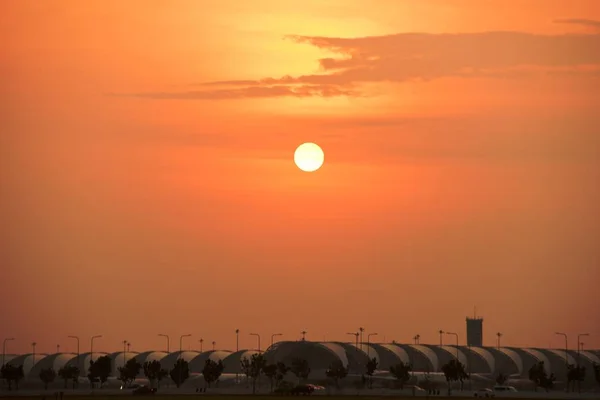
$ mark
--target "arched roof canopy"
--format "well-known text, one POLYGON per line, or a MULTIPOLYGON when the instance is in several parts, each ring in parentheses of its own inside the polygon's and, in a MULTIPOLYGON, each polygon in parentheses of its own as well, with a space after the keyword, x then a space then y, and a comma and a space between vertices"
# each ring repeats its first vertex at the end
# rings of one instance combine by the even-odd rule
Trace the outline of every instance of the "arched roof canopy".
POLYGON ((439 366, 439 361, 437 356, 434 351, 427 347, 428 346, 419 345, 394 343, 389 346, 397 346, 407 354, 413 371, 420 372, 438 372, 439 366))
POLYGON ((400 363, 410 364, 410 358, 408 354, 404 349, 397 345, 393 344, 373 344, 372 346, 374 347, 379 357, 378 362, 379 363, 378 368, 380 370, 389 370, 390 367, 398 365, 400 363))
POLYGON ((516 375, 523 376, 523 362, 521 356, 516 352, 508 348, 490 348, 492 347, 486 349, 494 356, 495 364, 495 372, 507 375, 516 375))
MULTIPOLYGON (((566 375, 565 350, 549 349, 534 349, 538 352, 544 355, 548 360, 549 368, 547 369, 548 373, 554 373, 558 377, 566 375)), ((566 356, 567 363, 575 365, 577 364, 576 358, 570 354, 566 352, 567 358, 566 356)))
POLYGON ((118 368, 123 367, 128 360, 133 359, 138 355, 138 353, 132 352, 115 352, 108 354, 108 355, 111 360, 111 376, 119 376, 118 368))
POLYGON ((335 343, 325 343, 305 341, 289 342, 281 341, 268 350, 265 356, 270 363, 282 362, 291 367, 294 358, 306 359, 312 371, 327 369, 333 362, 340 362, 346 366, 348 362, 347 357, 342 346, 335 343))
MULTIPOLYGON (((77 356, 69 360, 66 365, 68 366, 72 365, 78 367, 80 371, 80 376, 87 376, 90 364, 91 358, 91 353, 81 353, 78 358, 77 356)), ((93 359, 96 360, 100 357, 108 355, 107 353, 99 352, 94 351, 93 355, 93 359)))
POLYGON ((587 359, 589 363, 594 364, 599 364, 600 366, 600 356, 595 354, 591 352, 585 351, 581 351, 581 353, 580 354, 583 359, 587 359))
POLYGON ((135 359, 142 365, 146 362, 159 361, 168 355, 168 353, 160 351, 148 351, 146 352, 140 353, 136 355, 135 354, 135 359))
MULTIPOLYGON (((241 366, 241 360, 244 358, 250 359, 255 354, 259 354, 259 352, 255 350, 241 350, 230 354, 223 360, 224 368, 224 373, 242 373, 241 366)), ((264 353, 266 357, 270 350, 264 353)))
POLYGON ((535 349, 523 348, 512 348, 512 350, 516 351, 521 357, 523 361, 523 374, 527 374, 531 367, 539 362, 543 362, 545 370, 548 375, 551 373, 551 368, 550 361, 546 355, 539 351, 535 349))
POLYGON ((146 352, 140 353, 135 356, 135 358, 142 366, 142 368, 137 376, 139 378, 144 377, 143 366, 145 362, 160 361, 169 354, 161 351, 148 351, 146 352))
MULTIPOLYGON (((438 359, 438 367, 441 371, 442 366, 446 364, 450 361, 454 359, 458 358, 461 363, 466 366, 468 362, 467 356, 458 348, 454 346, 444 345, 441 346, 437 345, 431 345, 427 347, 434 351, 438 359)), ((425 347, 425 345, 421 346, 425 347)))
POLYGON ((368 360, 367 353, 363 351, 353 343, 339 342, 335 343, 343 349, 345 354, 348 361, 348 368, 350 374, 362 374, 365 370, 368 360))
POLYGON ((172 369, 179 358, 183 359, 189 363, 193 359, 201 353, 194 351, 184 351, 180 352, 178 351, 169 354, 165 357, 160 360, 162 368, 168 371, 172 369))
POLYGON ((469 347, 460 347, 461 351, 466 355, 468 362, 468 371, 475 373, 482 373, 491 374, 495 373, 495 358, 487 349, 480 347, 467 346, 469 347))
POLYGON ((47 356, 46 354, 41 354, 37 353, 35 354, 30 353, 26 354, 23 354, 16 357, 11 360, 10 364, 17 367, 22 366, 24 373, 25 377, 29 376, 32 369, 36 363, 37 363, 47 356))
POLYGON ((195 357, 189 361, 189 369, 191 373, 201 373, 205 366, 207 360, 211 360, 216 362, 223 361, 232 354, 230 351, 217 350, 205 351, 207 352, 200 353, 195 357))
POLYGON ((76 358, 76 354, 70 353, 54 353, 56 354, 49 355, 43 358, 36 362, 36 363, 30 371, 28 376, 34 378, 39 377, 40 372, 44 369, 52 368, 56 373, 62 368, 70 361, 76 358))

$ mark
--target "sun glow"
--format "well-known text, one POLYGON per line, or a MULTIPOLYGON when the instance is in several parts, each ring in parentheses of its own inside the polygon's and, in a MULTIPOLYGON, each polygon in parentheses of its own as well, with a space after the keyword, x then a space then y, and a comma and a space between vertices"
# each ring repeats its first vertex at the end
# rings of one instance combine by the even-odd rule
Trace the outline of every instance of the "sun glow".
POLYGON ((306 172, 313 172, 319 169, 323 165, 324 159, 324 152, 317 144, 313 143, 304 143, 296 149, 294 156, 294 161, 298 168, 306 172))

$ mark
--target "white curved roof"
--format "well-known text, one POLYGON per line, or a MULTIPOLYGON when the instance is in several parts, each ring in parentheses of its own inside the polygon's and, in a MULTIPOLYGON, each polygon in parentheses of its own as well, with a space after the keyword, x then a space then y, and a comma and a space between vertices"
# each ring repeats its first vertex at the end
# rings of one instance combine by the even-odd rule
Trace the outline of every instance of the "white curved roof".
POLYGON ((454 346, 446 345, 438 346, 434 346, 447 352, 454 358, 458 357, 458 359, 463 365, 467 365, 468 363, 468 359, 464 353, 461 349, 454 346))
POLYGON ((581 351, 580 354, 583 357, 587 358, 589 361, 593 363, 600 364, 600 357, 597 355, 593 353, 586 351, 581 351))
POLYGON ((169 354, 165 357, 160 360, 161 365, 163 369, 171 370, 179 358, 181 358, 188 362, 188 363, 201 353, 194 351, 184 351, 180 352, 178 351, 169 354))
POLYGON ((319 344, 335 354, 339 359, 344 367, 347 367, 349 362, 348 363, 348 358, 346 352, 342 346, 338 344, 329 342, 321 342, 319 344))
POLYGON ((372 345, 367 345, 366 343, 358 344, 358 347, 355 342, 346 344, 358 350, 360 355, 361 354, 368 359, 376 358, 377 362, 380 362, 380 358, 376 348, 372 345))
POLYGON ((509 348, 497 348, 496 350, 504 354, 512 360, 517 367, 518 372, 521 376, 523 373, 524 366, 523 365, 523 361, 520 355, 515 351, 509 348))
MULTIPOLYGON (((549 349, 543 350, 553 354, 558 356, 560 359, 565 360, 565 350, 549 349)), ((577 364, 576 360, 571 354, 567 353, 567 360, 569 364, 573 364, 573 365, 577 364)))
POLYGON ((223 360, 224 368, 224 373, 236 373, 241 372, 241 360, 244 358, 250 359, 254 354, 258 354, 259 352, 255 350, 241 350, 230 354, 223 360))
POLYGON ((10 364, 14 366, 23 366, 24 374, 27 377, 36 363, 47 356, 46 354, 42 354, 36 353, 35 355, 30 353, 28 354, 24 354, 16 357, 11 360, 10 364))
POLYGON ((216 362, 225 360, 229 356, 232 354, 230 351, 216 350, 214 351, 213 350, 200 353, 195 357, 189 361, 189 368, 191 372, 201 373, 204 367, 207 360, 209 359, 216 362))
POLYGON ((115 352, 108 355, 111 360, 112 374, 116 376, 118 373, 118 368, 123 367, 126 362, 131 359, 136 357, 139 354, 135 352, 115 352))
POLYGON ((551 366, 549 358, 544 354, 540 351, 536 349, 524 348, 520 349, 524 352, 529 354, 538 360, 544 363, 544 367, 547 374, 551 374, 551 366))
POLYGON ((411 344, 407 346, 419 352, 425 356, 427 358, 428 358, 433 367, 434 372, 440 370, 439 361, 438 357, 432 349, 426 346, 422 345, 415 344, 411 344))
POLYGON ((401 362, 406 364, 410 364, 410 358, 408 354, 404 349, 399 346, 395 344, 380 344, 379 346, 391 352, 397 357, 398 361, 402 361, 401 362))
POLYGON ((39 376, 40 370, 51 368, 57 373, 62 368, 72 359, 76 358, 76 354, 66 353, 57 353, 44 357, 37 361, 30 371, 28 376, 35 377, 39 376))
POLYGON ((160 351, 148 351, 146 352, 140 353, 135 356, 135 357, 139 363, 140 362, 142 365, 146 362, 159 361, 168 355, 168 353, 160 351))
POLYGON ((495 373, 495 359, 493 355, 487 350, 483 348, 479 347, 468 347, 468 349, 475 353, 485 360, 489 367, 490 367, 490 371, 491 373, 495 373))

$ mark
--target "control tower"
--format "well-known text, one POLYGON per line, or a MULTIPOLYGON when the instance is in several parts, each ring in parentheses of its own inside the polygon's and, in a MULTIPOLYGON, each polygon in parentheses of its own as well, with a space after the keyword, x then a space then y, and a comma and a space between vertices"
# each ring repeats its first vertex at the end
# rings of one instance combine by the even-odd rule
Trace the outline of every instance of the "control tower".
POLYGON ((476 314, 472 317, 466 317, 467 337, 467 346, 482 347, 483 345, 483 318, 479 317, 478 318, 476 314))

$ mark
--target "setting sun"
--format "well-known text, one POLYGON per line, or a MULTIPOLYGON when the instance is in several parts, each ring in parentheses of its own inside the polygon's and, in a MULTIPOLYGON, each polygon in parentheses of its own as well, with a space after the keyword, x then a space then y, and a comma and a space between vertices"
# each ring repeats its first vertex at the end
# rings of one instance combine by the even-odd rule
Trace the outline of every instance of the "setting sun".
POLYGON ((297 148, 294 155, 294 161, 298 168, 306 172, 313 172, 319 169, 322 165, 324 161, 324 152, 317 144, 313 143, 304 143, 297 148))

